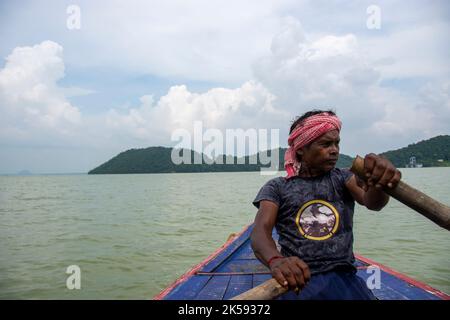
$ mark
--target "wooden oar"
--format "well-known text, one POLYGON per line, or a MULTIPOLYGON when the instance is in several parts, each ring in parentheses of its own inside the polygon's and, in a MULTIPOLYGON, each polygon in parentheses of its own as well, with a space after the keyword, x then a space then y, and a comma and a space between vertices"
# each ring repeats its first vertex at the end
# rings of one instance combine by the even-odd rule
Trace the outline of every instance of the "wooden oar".
MULTIPOLYGON (((418 190, 410 186, 401 180, 398 185, 394 189, 386 188, 382 189, 389 195, 416 211, 420 213, 443 228, 450 230, 450 207, 447 206, 435 200, 418 190)), ((366 181, 364 169, 364 159, 358 156, 353 160, 353 164, 350 170, 360 178, 366 181)))
POLYGON ((282 286, 273 278, 258 286, 251 289, 239 295, 232 298, 231 300, 271 300, 275 299, 288 291, 288 289, 282 286))

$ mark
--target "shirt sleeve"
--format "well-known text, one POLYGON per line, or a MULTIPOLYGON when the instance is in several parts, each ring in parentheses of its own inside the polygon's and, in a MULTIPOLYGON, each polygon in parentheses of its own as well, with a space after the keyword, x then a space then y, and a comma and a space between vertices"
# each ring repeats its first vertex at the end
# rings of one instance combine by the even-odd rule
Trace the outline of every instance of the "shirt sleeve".
POLYGON ((280 201, 279 186, 277 182, 277 179, 273 179, 269 181, 268 181, 259 191, 256 197, 253 202, 252 202, 255 207, 259 209, 260 203, 260 201, 265 200, 271 201, 280 206, 280 201))

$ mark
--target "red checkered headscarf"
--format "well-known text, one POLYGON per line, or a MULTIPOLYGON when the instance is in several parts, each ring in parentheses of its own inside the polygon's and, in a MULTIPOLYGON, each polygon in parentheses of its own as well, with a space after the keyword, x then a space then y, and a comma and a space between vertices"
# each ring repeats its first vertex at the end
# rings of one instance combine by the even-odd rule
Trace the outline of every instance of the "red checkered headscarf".
POLYGON ((307 145, 326 133, 333 130, 341 131, 341 122, 337 116, 324 112, 309 117, 300 122, 293 130, 288 139, 288 143, 289 147, 285 154, 285 161, 284 166, 287 173, 287 179, 288 179, 298 174, 301 164, 297 161, 296 153, 300 148, 307 145))

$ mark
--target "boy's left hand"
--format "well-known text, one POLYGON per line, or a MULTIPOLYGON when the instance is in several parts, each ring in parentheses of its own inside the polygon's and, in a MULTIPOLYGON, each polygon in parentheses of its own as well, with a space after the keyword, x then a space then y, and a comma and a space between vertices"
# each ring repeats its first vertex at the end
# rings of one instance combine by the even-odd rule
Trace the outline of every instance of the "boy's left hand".
POLYGON ((384 187, 392 188, 396 187, 401 178, 401 172, 387 159, 383 157, 371 153, 366 155, 364 159, 364 169, 367 180, 367 184, 362 187, 366 192, 371 185, 380 190, 384 187))

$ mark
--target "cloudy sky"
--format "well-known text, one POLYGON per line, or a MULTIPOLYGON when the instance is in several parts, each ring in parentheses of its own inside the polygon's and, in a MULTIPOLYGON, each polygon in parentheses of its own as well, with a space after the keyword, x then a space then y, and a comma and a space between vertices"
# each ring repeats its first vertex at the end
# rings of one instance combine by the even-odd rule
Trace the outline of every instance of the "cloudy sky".
POLYGON ((343 121, 341 152, 351 155, 386 151, 441 134, 450 134, 450 38, 450 3, 446 1, 302 1, 298 0, 212 1, 0 1, 0 173, 15 173, 24 169, 39 173, 85 172, 124 150, 158 145, 174 146, 171 136, 176 129, 192 130, 194 121, 202 121, 205 130, 209 128, 219 129, 225 134, 225 129, 280 129, 280 145, 285 146, 289 127, 293 118, 313 108, 334 108, 343 121))

